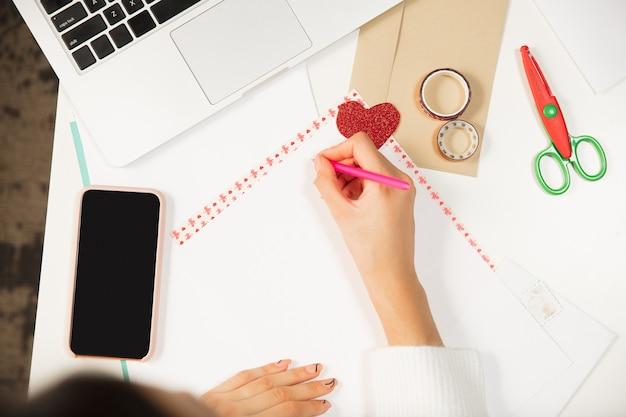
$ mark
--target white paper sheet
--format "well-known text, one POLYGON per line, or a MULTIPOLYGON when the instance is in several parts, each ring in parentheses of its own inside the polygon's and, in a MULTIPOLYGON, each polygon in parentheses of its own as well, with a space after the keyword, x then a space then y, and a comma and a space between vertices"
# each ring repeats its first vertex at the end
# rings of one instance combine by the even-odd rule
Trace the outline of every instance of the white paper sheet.
POLYGON ((543 389, 517 409, 515 415, 521 417, 531 416, 536 417, 553 417, 559 414, 585 379, 617 337, 612 331, 586 314, 567 300, 550 290, 545 282, 534 276, 520 266, 510 260, 505 260, 498 263, 497 276, 505 283, 521 302, 536 318, 571 361, 572 365, 563 373, 546 384, 543 389))
MULTIPOLYGON (((131 379, 200 392, 240 369, 290 356, 300 364, 319 360, 327 366, 324 374, 337 377, 341 383, 332 397, 334 406, 330 415, 363 416, 361 352, 385 344, 382 331, 352 260, 333 221, 312 184, 314 174, 311 159, 321 149, 343 140, 333 123, 328 123, 271 173, 185 245, 180 247, 167 239, 156 351, 149 363, 129 363, 131 379)), ((565 355, 503 285, 445 215, 424 186, 416 200, 416 265, 421 279, 429 294, 433 312, 448 346, 479 349, 486 371, 489 406, 492 415, 505 416, 571 364, 565 355)), ((279 81, 280 87, 264 91, 242 103, 239 111, 230 111, 144 159, 125 168, 112 168, 100 161, 89 140, 84 142, 93 183, 134 185, 157 188, 166 194, 168 206, 168 229, 172 229, 274 149, 307 123, 302 120, 315 112, 308 84, 296 70, 279 81), (293 100, 269 100, 282 95, 298 97, 293 100)), ((383 151, 398 164, 407 163, 388 144, 383 151)))
POLYGON ((584 76, 595 92, 601 92, 615 85, 626 77, 626 10, 626 3, 622 0, 534 0, 538 7, 584 76))

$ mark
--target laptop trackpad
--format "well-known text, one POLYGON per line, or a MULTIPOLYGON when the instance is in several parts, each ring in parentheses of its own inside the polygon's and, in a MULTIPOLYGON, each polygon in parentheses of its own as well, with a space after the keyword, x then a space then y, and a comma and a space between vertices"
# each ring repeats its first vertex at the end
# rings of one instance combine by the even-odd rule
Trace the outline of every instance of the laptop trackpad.
POLYGON ((172 38, 211 103, 215 104, 276 68, 310 47, 311 42, 286 0, 224 0, 218 4, 172 32, 172 38))

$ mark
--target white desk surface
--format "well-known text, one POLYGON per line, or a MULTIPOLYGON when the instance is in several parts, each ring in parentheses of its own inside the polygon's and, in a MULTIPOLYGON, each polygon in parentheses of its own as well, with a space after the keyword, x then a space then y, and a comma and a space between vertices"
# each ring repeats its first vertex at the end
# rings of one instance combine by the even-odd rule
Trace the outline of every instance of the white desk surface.
MULTIPOLYGON (((623 300, 626 292, 626 195, 624 187, 626 164, 620 164, 620 158, 626 154, 626 133, 622 125, 626 107, 626 81, 602 95, 595 95, 530 0, 511 0, 485 134, 479 177, 472 178, 436 173, 429 176, 436 184, 495 257, 510 257, 547 282, 554 289, 621 336, 626 334, 626 307, 623 300), (569 127, 574 134, 590 134, 599 139, 607 151, 609 170, 605 179, 590 185, 573 174, 572 188, 564 198, 549 197, 539 191, 531 175, 531 162, 535 153, 546 146, 547 140, 538 121, 522 71, 518 51, 522 43, 528 44, 534 52, 563 108, 569 127), (567 261, 560 263, 554 260, 560 257, 567 261)), ((71 105, 62 92, 59 96, 38 306, 31 371, 31 391, 36 391, 61 375, 81 367, 67 353, 64 343, 67 338, 67 306, 59 302, 59 277, 71 278, 70 262, 76 195, 82 186, 69 131, 69 122, 73 118, 71 105)), ((617 387, 626 386, 626 342, 619 338, 573 398, 562 415, 567 417, 624 415, 626 398, 617 387)), ((343 94, 350 76, 355 36, 351 35, 311 60, 312 88, 320 107, 324 108, 343 94)), ((93 361, 91 365, 116 375, 120 374, 119 361, 93 361)))

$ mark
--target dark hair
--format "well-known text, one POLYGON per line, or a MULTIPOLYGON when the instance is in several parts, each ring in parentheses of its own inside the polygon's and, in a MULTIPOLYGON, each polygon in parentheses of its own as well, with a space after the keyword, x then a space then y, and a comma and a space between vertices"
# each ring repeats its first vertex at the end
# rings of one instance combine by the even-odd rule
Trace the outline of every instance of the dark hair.
POLYGON ((25 403, 6 408, 0 405, 0 417, 171 417, 162 412, 149 400, 139 387, 108 377, 93 375, 83 375, 72 377, 61 382, 25 403))

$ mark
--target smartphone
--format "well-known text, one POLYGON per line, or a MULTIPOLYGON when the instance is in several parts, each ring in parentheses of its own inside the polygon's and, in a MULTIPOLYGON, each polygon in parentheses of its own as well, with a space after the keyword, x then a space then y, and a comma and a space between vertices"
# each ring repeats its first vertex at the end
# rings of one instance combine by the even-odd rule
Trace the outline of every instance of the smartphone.
POLYGON ((161 239, 163 226, 164 200, 157 191, 145 189, 111 188, 88 188, 81 193, 79 208, 73 296, 71 311, 69 345, 73 355, 125 359, 145 360, 152 350, 156 307, 158 296, 158 279, 160 268, 161 239))

